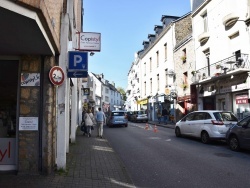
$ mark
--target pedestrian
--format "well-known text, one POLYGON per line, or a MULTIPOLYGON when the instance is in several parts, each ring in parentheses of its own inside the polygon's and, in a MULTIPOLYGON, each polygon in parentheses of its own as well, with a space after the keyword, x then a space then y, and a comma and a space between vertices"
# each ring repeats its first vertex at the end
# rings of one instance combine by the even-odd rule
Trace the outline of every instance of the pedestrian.
POLYGON ((86 128, 87 126, 87 133, 88 137, 91 137, 91 129, 93 129, 93 127, 95 124, 95 119, 91 110, 92 109, 88 109, 87 112, 87 114, 86 112, 84 116, 85 124, 86 128))
POLYGON ((105 124, 106 120, 106 119, 105 115, 103 111, 102 112, 100 107, 99 106, 98 111, 95 116, 97 124, 97 137, 98 137, 102 138, 103 134, 103 125, 105 124))
POLYGON ((158 107, 157 114, 158 122, 160 125, 161 121, 161 117, 162 115, 160 109, 158 107))
POLYGON ((81 130, 83 133, 83 135, 87 134, 87 128, 85 124, 84 115, 86 114, 86 110, 84 109, 83 108, 82 115, 82 119, 81 126, 81 130))
POLYGON ((164 107, 162 111, 162 115, 164 119, 164 123, 166 123, 167 124, 169 116, 169 111, 164 107))

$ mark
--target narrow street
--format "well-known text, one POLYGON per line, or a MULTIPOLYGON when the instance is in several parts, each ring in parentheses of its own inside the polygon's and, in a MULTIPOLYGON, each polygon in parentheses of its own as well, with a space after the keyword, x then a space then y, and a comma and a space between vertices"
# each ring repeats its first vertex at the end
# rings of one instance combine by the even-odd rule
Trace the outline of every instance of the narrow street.
POLYGON ((248 173, 250 169, 250 163, 249 159, 250 155, 250 151, 236 152, 232 152, 224 142, 215 142, 209 145, 202 144, 199 140, 187 138, 175 138, 174 129, 164 128, 159 126, 155 129, 154 125, 149 125, 149 130, 145 129, 145 123, 129 123, 128 128, 122 127, 109 128, 105 126, 104 133, 105 137, 110 143, 116 152, 118 153, 130 175, 136 187, 214 187, 228 187, 250 187, 250 181, 248 177, 248 173))

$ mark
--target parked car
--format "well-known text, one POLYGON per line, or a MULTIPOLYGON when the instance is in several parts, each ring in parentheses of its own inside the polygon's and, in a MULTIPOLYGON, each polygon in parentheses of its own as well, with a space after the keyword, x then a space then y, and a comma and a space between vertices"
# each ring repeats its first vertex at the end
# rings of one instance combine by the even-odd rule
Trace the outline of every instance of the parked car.
POLYGON ((134 111, 132 116, 131 117, 131 121, 136 122, 147 122, 148 121, 148 117, 146 111, 144 110, 140 110, 138 111, 134 111))
POLYGON ((250 149, 250 116, 247 116, 247 117, 243 119, 236 124, 229 128, 226 135, 226 140, 228 144, 230 149, 234 151, 238 151, 242 148, 243 149, 250 149))
POLYGON ((177 137, 181 137, 182 135, 200 138, 202 142, 202 143, 206 144, 210 142, 212 140, 225 140, 226 138, 226 134, 229 128, 233 125, 237 123, 238 121, 237 117, 231 112, 230 111, 208 110, 205 110, 201 111, 197 111, 191 112, 184 117, 179 121, 176 123, 175 128, 175 133, 177 137))
POLYGON ((127 115, 128 121, 131 121, 131 118, 134 113, 133 111, 127 111, 127 115))
POLYGON ((126 111, 118 110, 120 111, 112 111, 109 117, 108 116, 107 126, 111 127, 116 126, 123 126, 127 127, 128 125, 128 121, 126 111))

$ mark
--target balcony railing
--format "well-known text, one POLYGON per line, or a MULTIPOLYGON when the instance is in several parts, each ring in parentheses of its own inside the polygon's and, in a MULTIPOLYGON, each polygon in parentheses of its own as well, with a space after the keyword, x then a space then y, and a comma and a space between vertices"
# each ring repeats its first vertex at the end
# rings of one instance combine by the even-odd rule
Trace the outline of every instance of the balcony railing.
POLYGON ((235 55, 222 60, 200 69, 196 70, 194 74, 193 73, 192 81, 193 83, 197 83, 201 82, 222 76, 227 75, 238 74, 242 72, 250 71, 250 64, 248 58, 248 54, 241 54, 239 55, 235 55))

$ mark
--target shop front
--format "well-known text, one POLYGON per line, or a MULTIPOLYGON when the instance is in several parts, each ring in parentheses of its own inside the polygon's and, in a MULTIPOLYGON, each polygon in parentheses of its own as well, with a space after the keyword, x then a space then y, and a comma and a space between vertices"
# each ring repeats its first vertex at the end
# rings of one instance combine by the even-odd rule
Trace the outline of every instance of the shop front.
POLYGON ((18 103, 17 99, 18 91, 18 80, 19 60, 0 60, 0 171, 9 170, 17 170, 17 154, 16 156, 17 148, 17 133, 16 135, 17 127, 17 109, 18 103))

